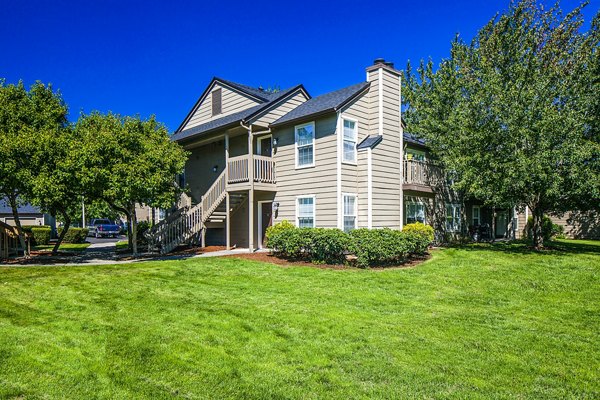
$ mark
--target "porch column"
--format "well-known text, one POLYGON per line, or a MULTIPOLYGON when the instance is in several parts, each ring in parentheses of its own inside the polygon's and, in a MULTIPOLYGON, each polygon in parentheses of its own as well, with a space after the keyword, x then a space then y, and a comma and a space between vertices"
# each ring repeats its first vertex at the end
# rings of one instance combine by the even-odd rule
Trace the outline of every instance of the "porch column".
POLYGON ((252 126, 249 127, 248 134, 248 174, 250 186, 249 191, 248 211, 249 219, 249 228, 248 226, 249 234, 249 251, 253 253, 254 247, 254 168, 253 145, 253 141, 252 126))
POLYGON ((229 134, 225 132, 225 176, 226 198, 226 249, 229 250, 231 246, 230 245, 230 198, 228 189, 229 173, 229 167, 228 163, 229 155, 229 134))

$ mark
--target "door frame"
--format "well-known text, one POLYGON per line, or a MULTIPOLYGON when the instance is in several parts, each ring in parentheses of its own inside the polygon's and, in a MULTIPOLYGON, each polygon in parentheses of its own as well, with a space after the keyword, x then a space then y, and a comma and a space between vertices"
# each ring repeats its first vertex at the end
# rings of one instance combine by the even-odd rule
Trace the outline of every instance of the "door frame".
POLYGON ((264 200, 260 201, 257 201, 258 209, 258 239, 259 237, 258 243, 258 247, 259 249, 263 249, 263 239, 262 235, 263 219, 263 205, 266 203, 271 203, 271 208, 274 201, 275 200, 264 200))
POLYGON ((496 232, 494 232, 494 237, 496 238, 500 237, 504 237, 508 234, 509 230, 508 228, 509 224, 509 214, 508 210, 501 210, 503 211, 498 211, 496 216, 495 227, 496 232), (503 215, 505 220, 505 226, 503 226, 504 231, 504 235, 498 236, 498 229, 500 225, 499 223, 500 217, 500 215, 503 215))
POLYGON ((261 151, 262 149, 261 144, 262 140, 269 139, 270 137, 271 141, 271 158, 273 155, 273 138, 272 134, 268 134, 268 135, 261 136, 257 138, 257 155, 261 155, 261 151))

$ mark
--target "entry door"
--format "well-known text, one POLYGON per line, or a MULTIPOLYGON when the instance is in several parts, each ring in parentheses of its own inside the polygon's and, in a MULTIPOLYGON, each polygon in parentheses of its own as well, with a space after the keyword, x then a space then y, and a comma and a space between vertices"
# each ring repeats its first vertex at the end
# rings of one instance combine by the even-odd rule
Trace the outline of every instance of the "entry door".
POLYGON ((258 141, 258 151, 259 155, 270 157, 272 156, 272 137, 270 136, 265 136, 267 137, 259 138, 258 141))
POLYGON ((268 227, 272 226, 272 202, 264 202, 260 203, 259 202, 260 208, 260 248, 264 247, 266 231, 268 227))
POLYGON ((502 211, 497 214, 496 221, 496 237, 504 237, 506 233, 508 224, 508 215, 506 211, 502 211))

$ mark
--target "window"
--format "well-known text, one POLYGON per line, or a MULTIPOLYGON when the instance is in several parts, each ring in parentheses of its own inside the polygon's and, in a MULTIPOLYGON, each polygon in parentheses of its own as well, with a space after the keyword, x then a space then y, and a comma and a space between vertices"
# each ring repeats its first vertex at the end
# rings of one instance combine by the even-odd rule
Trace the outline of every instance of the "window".
POLYGON ((408 224, 418 222, 422 223, 426 223, 425 212, 425 203, 421 202, 407 202, 405 206, 406 210, 406 223, 408 224))
POLYGON ((425 161, 425 152, 419 150, 407 148, 405 152, 405 158, 408 160, 421 161, 425 161))
POLYGON ((356 228, 357 212, 357 195, 343 195, 343 228, 346 233, 356 228))
POLYGON ((446 204, 446 230, 449 232, 456 232, 460 231, 460 205, 452 204, 446 204))
POLYGON ((343 156, 342 160, 345 162, 356 163, 357 157, 357 126, 356 122, 349 120, 343 119, 343 156))
POLYGON ((304 196, 297 198, 297 226, 301 228, 306 227, 315 227, 315 200, 314 196, 304 196))
POLYGON ((472 209, 472 224, 473 226, 477 226, 481 225, 480 214, 480 207, 478 206, 473 206, 472 209))
POLYGON ((296 167, 306 167, 314 165, 314 142, 315 130, 314 123, 312 123, 301 125, 295 127, 296 156, 296 167))
POLYGON ((219 88, 212 91, 212 116, 214 116, 222 113, 222 89, 219 88))

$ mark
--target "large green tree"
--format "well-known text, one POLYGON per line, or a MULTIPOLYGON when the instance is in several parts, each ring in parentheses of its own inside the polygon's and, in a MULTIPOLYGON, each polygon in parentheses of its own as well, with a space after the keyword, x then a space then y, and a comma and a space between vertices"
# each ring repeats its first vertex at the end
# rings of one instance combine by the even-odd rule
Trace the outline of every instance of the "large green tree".
POLYGON ((511 4, 507 12, 494 18, 482 28, 471 43, 465 43, 457 37, 452 43, 450 56, 435 69, 432 62, 422 63, 415 74, 408 65, 405 75, 404 103, 406 120, 410 129, 422 135, 447 169, 455 173, 455 185, 466 193, 481 199, 490 205, 526 205, 532 210, 534 246, 542 248, 541 221, 544 213, 575 206, 582 201, 580 196, 587 196, 586 204, 597 201, 598 191, 588 191, 582 184, 584 180, 596 186, 599 178, 597 165, 600 154, 600 142, 594 128, 593 103, 598 101, 597 81, 590 69, 597 62, 599 38, 597 14, 589 31, 583 31, 583 5, 564 15, 558 4, 547 10, 534 0, 523 0, 511 4))
POLYGON ((0 81, 0 197, 6 198, 11 207, 22 247, 27 252, 18 211, 19 202, 32 200, 33 195, 34 179, 39 173, 39 165, 33 162, 36 157, 40 155, 40 137, 58 135, 67 127, 67 108, 59 93, 53 91, 51 86, 36 82, 28 91, 21 82, 15 85, 0 81))
POLYGON ((180 191, 175 182, 175 176, 183 170, 187 156, 184 150, 176 143, 171 141, 165 126, 157 122, 154 117, 144 120, 139 117, 124 117, 114 114, 103 115, 99 113, 80 116, 75 128, 86 147, 79 159, 82 164, 80 168, 80 180, 90 190, 87 197, 104 200, 116 211, 126 216, 130 230, 130 244, 133 254, 137 256, 137 223, 135 209, 137 204, 166 208, 173 205, 180 191))

